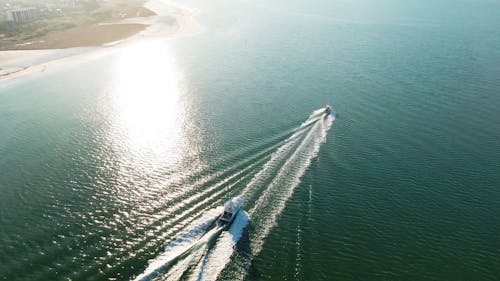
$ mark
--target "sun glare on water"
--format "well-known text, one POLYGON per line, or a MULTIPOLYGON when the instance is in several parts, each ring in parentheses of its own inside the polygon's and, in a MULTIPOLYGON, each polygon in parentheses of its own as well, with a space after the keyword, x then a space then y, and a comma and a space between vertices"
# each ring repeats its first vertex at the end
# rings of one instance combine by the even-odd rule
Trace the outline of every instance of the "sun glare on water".
POLYGON ((132 155, 148 155, 152 157, 159 157, 172 163, 176 161, 176 157, 180 157, 183 148, 182 129, 184 113, 180 98, 179 79, 175 63, 171 54, 165 44, 151 42, 137 44, 124 49, 120 55, 116 67, 116 77, 114 89, 115 122, 119 131, 121 145, 125 145, 132 155))

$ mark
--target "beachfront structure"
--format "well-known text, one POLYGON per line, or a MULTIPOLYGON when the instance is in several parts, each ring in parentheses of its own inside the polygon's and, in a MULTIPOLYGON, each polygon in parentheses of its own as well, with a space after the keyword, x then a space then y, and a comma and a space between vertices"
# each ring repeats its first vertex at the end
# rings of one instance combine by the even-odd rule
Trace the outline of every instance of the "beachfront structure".
POLYGON ((33 7, 27 7, 23 8, 20 8, 7 10, 6 14, 7 16, 7 20, 10 21, 17 23, 22 23, 32 21, 36 19, 37 17, 37 9, 33 7))

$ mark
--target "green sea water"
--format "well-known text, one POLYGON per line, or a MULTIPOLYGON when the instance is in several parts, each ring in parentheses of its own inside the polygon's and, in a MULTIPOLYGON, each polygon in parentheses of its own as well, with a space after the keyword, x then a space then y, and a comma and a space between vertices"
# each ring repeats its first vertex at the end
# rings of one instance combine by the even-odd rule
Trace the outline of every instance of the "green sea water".
POLYGON ((204 30, 199 34, 177 38, 136 41, 101 50, 98 54, 0 85, 0 280, 131 280, 156 268, 156 280, 492 280, 500 279, 500 75, 500 2, 496 1, 232 1, 189 1, 181 2, 194 10, 204 30), (243 193, 247 200, 233 230, 214 236, 177 263, 169 263, 173 251, 201 240, 207 225, 226 200, 243 193), (330 103, 339 116, 334 120, 316 111, 330 103))

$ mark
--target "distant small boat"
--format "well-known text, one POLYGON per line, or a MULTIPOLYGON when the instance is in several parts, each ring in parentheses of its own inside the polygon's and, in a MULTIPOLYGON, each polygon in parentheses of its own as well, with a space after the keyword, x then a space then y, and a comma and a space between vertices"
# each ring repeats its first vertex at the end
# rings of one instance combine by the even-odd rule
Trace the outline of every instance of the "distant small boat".
POLYGON ((324 113, 327 114, 331 114, 332 110, 331 112, 331 107, 328 105, 327 104, 324 110, 324 113))
POLYGON ((232 223, 237 213, 240 209, 242 206, 244 202, 244 197, 240 195, 240 196, 235 197, 230 200, 226 202, 223 213, 219 219, 219 220, 222 224, 226 224, 228 228, 232 223))

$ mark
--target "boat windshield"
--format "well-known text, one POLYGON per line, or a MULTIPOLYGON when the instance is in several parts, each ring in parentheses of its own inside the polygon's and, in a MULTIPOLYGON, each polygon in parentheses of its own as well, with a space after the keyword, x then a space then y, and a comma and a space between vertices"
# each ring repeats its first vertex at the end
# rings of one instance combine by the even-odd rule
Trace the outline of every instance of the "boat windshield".
POLYGON ((224 212, 222 217, 225 218, 231 218, 232 214, 233 213, 227 212, 226 211, 224 212))

